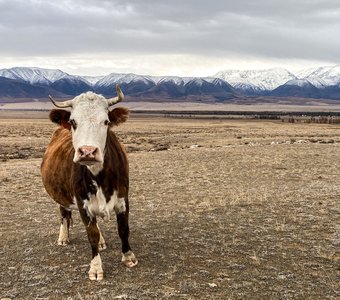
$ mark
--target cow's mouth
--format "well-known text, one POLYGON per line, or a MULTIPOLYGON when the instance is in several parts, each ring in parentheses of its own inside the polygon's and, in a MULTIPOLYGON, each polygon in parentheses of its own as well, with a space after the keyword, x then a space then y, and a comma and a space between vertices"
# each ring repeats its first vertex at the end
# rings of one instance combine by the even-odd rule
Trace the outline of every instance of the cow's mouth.
POLYGON ((98 164, 102 162, 93 157, 84 157, 86 158, 81 158, 77 161, 79 164, 88 166, 98 164))

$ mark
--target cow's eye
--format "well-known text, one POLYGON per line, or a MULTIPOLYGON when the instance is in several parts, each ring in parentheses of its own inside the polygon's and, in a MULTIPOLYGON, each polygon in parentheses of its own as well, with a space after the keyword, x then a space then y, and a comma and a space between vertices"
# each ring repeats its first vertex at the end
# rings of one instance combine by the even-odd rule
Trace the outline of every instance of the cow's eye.
POLYGON ((70 124, 74 130, 78 127, 77 126, 76 122, 72 119, 70 120, 69 121, 70 124))
POLYGON ((105 120, 104 123, 105 126, 107 126, 111 123, 110 122, 109 120, 105 120))

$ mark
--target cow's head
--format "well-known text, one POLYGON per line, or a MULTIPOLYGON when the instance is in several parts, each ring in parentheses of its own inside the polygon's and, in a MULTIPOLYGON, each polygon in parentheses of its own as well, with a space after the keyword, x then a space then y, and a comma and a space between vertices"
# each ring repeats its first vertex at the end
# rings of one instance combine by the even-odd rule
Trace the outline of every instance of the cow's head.
POLYGON ((128 110, 124 108, 115 108, 109 112, 109 107, 123 100, 124 95, 117 85, 117 97, 111 99, 107 99, 100 95, 90 92, 84 93, 78 96, 73 99, 62 102, 56 102, 50 96, 50 99, 55 106, 59 108, 70 108, 70 111, 59 109, 52 110, 50 114, 50 119, 54 122, 72 131, 72 141, 75 152, 73 162, 83 164, 89 166, 103 164, 107 133, 110 127, 126 121, 128 116, 128 110))

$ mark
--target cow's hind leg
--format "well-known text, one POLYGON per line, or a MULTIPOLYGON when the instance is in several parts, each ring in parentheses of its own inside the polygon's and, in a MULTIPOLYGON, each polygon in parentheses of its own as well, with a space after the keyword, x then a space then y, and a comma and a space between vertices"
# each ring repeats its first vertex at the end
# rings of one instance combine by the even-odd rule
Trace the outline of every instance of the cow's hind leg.
POLYGON ((122 243, 122 261, 126 266, 130 268, 136 266, 138 263, 138 261, 134 254, 131 250, 131 248, 129 244, 129 223, 128 225, 129 217, 129 208, 128 199, 126 196, 125 200, 124 198, 118 199, 118 204, 115 208, 117 218, 118 230, 119 235, 122 243), (123 204, 119 202, 123 202, 124 201, 124 206, 123 204), (124 207, 123 209, 121 208, 124 207))
POLYGON ((98 281, 103 279, 103 274, 102 263, 101 258, 99 252, 100 233, 99 228, 97 224, 96 218, 90 218, 84 209, 79 209, 81 217, 86 228, 88 239, 90 243, 92 252, 92 259, 90 263, 89 278, 91 280, 98 280, 98 281))
POLYGON ((69 229, 72 222, 72 215, 71 211, 64 208, 65 207, 60 206, 61 222, 60 231, 58 239, 58 245, 66 245, 70 242, 69 235, 69 229))

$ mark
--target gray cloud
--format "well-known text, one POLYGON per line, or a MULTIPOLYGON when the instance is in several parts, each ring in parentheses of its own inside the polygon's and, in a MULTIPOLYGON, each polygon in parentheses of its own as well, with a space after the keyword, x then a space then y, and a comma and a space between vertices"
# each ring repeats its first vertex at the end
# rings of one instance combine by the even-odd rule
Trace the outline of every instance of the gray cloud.
POLYGON ((340 3, 336 0, 305 0, 295 1, 240 0, 236 1, 220 0, 207 1, 201 0, 144 1, 134 0, 123 1, 93 0, 68 0, 52 1, 30 0, 0 0, 0 55, 7 57, 36 57, 53 56, 60 57, 78 55, 193 55, 210 58, 217 57, 243 56, 264 59, 297 59, 323 61, 338 63, 340 50, 340 3))

